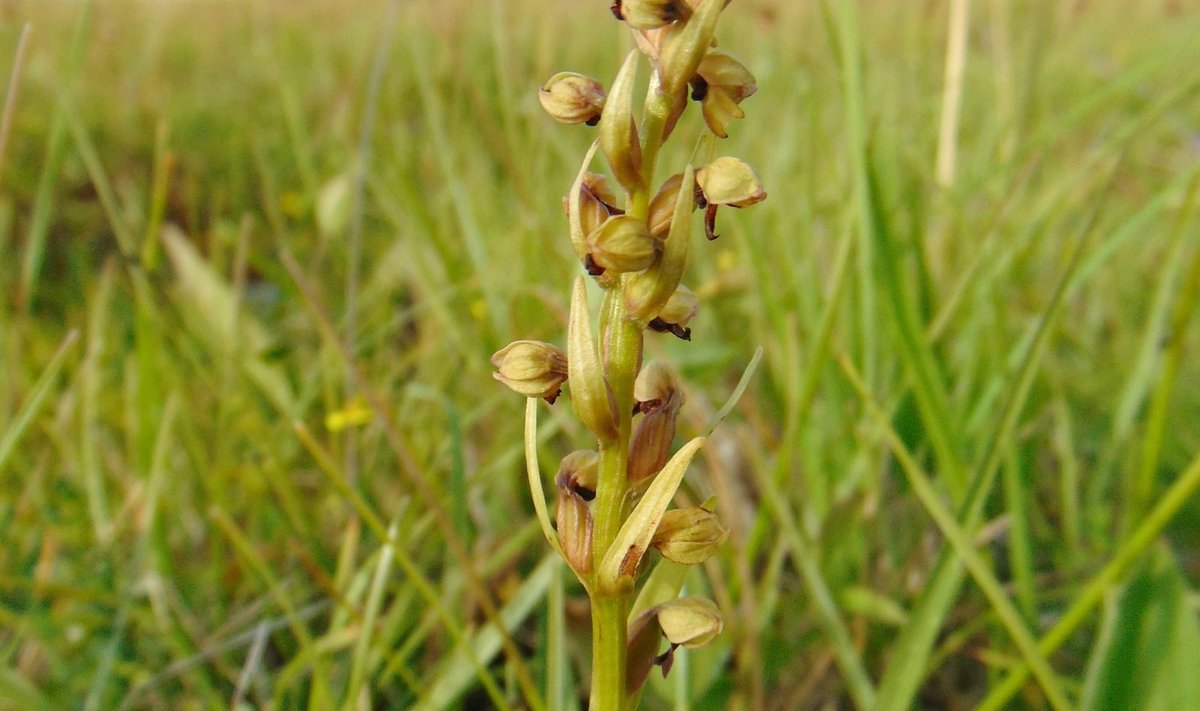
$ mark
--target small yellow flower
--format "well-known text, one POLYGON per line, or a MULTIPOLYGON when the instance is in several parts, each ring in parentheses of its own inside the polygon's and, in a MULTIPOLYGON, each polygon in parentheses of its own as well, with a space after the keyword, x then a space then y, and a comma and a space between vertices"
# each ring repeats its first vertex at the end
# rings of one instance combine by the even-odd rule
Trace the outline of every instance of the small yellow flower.
POLYGON ((328 413, 325 419, 325 425, 328 430, 335 433, 354 427, 362 426, 370 422, 372 418, 372 413, 361 397, 355 397, 338 410, 328 413))
POLYGON ((296 191, 287 191, 280 194, 278 199, 281 212, 288 217, 293 218, 299 218, 304 214, 306 206, 304 195, 296 191))

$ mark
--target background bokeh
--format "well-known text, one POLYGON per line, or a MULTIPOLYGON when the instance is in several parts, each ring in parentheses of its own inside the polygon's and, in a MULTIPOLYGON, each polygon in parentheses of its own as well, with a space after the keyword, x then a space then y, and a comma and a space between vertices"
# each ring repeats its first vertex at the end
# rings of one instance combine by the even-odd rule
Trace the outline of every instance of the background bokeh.
MULTIPOLYGON (((610 79, 631 42, 601 0, 30 2, 0 3, 0 71, 9 90, 0 200, 0 708, 484 708, 478 679, 490 675, 516 708, 538 704, 513 680, 524 667, 541 688, 557 660, 569 667, 566 708, 586 697, 587 599, 546 556, 523 479, 521 401, 491 379, 488 355, 516 337, 561 342, 574 260, 560 203, 594 134, 553 123, 539 108, 535 89, 559 69, 610 79), (520 656, 503 654, 478 602, 494 595, 520 656), (447 531, 469 552, 479 588, 450 549, 447 531)), ((1032 640, 1068 619, 1065 638, 1042 652, 1070 703, 1089 708, 1187 708, 1198 697, 1200 532, 1194 458, 1200 449, 1200 331, 1193 316, 1200 276, 1200 11, 1189 2, 971 2, 963 53, 946 50, 953 2, 737 0, 723 16, 718 40, 755 72, 759 89, 718 149, 756 166, 770 197, 750 210, 722 210, 715 243, 695 243, 687 282, 703 300, 691 343, 655 336, 647 356, 672 361, 688 383, 680 439, 703 429, 761 346, 764 356, 749 386, 690 474, 683 499, 717 497, 731 544, 688 582, 720 603, 727 630, 717 645, 685 656, 646 696, 647 708, 851 708, 846 678, 858 667, 887 708, 971 709, 1022 664, 1038 663, 974 570, 935 593, 938 570, 961 559, 898 461, 902 450, 929 476, 1032 640), (962 60, 961 100, 946 99, 946 65, 962 60), (959 110, 949 145, 938 147, 948 106, 959 110), (846 370, 862 375, 871 398, 856 392, 846 370), (966 513, 975 490, 980 524, 966 513)), ((542 410, 542 463, 550 477, 560 456, 588 443, 583 429, 559 406, 542 410)), ((702 129, 690 110, 660 164, 682 167, 702 129)), ((1027 681, 1005 707, 1046 708, 1045 682, 1027 681)))

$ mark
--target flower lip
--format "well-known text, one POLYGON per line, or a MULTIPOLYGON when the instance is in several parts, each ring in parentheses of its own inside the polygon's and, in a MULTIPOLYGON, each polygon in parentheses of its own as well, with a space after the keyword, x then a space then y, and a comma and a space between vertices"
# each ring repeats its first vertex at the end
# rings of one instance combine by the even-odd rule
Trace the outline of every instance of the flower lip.
POLYGON ((657 317, 649 321, 648 328, 657 332, 668 332, 683 340, 691 341, 691 329, 685 326, 698 314, 699 304, 698 297, 688 288, 681 283, 672 294, 657 317))
POLYGON ((599 453, 593 450, 577 450, 564 457, 555 478, 557 488, 568 490, 586 502, 594 499, 598 479, 599 453))

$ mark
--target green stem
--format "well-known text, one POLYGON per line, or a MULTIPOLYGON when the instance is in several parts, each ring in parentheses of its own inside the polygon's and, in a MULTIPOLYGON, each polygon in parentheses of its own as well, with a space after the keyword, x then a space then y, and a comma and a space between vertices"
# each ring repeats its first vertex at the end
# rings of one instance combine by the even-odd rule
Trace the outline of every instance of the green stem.
MULTIPOLYGON (((618 419, 617 442, 602 446, 593 531, 593 559, 595 568, 610 548, 625 519, 628 487, 626 473, 632 422, 633 387, 641 363, 643 335, 642 328, 628 317, 623 287, 607 290, 601 309, 601 324, 605 373, 613 393, 618 419)), ((590 711, 622 711, 625 705, 627 633, 627 619, 632 597, 632 591, 607 591, 591 584, 593 651, 590 711)), ((657 158, 669 109, 666 99, 652 91, 646 100, 642 126, 642 189, 630 193, 627 208, 628 214, 644 220, 647 216, 657 158)))
MULTIPOLYGON (((633 386, 641 358, 642 330, 627 318, 622 291, 614 289, 606 294, 602 309, 604 323, 605 367, 619 417, 617 442, 602 446, 593 535, 593 559, 595 568, 611 546, 624 520, 627 495, 627 464, 632 420, 633 386)), ((593 584, 590 589, 592 608, 593 648, 591 708, 595 711, 620 711, 625 697, 627 617, 631 596, 629 592, 604 590, 593 584)))
POLYGON ((628 596, 610 597, 593 594, 592 609, 593 654, 591 696, 589 706, 589 711, 621 711, 625 698, 626 678, 626 655, 627 641, 626 618, 628 607, 628 596))

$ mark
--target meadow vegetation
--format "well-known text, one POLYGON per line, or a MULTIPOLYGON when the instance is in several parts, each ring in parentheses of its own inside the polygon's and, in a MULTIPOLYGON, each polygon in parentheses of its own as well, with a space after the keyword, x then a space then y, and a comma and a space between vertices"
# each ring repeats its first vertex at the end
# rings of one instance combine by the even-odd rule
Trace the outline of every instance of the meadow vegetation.
MULTIPOLYGON (((0 8, 0 49, 10 106, 0 185, 0 708, 579 708, 586 696, 587 599, 541 538, 524 479, 521 405, 491 378, 489 356, 517 335, 562 344, 573 254, 561 201, 594 134, 555 126, 538 105, 537 87, 560 68, 608 77, 630 47, 601 0, 4 3, 0 8)), ((972 2, 961 55, 946 40, 953 2, 736 0, 722 18, 720 38, 757 76, 759 90, 719 151, 752 162, 771 198, 749 211, 722 210, 717 242, 695 239, 688 281, 702 302, 690 342, 648 337, 646 354, 675 363, 688 386, 677 442, 703 432, 760 346, 764 356, 748 388, 697 458, 680 497, 695 506, 713 494, 730 543, 688 579, 688 591, 715 599, 726 621, 723 635, 647 685, 645 708, 1190 708, 1200 696, 1200 497, 1200 333, 1195 310, 1200 288, 1200 14, 1186 2, 972 2), (947 45, 962 64, 960 98, 946 92, 947 45)), ((589 440, 565 407, 541 411, 547 482, 559 457, 589 440)), ((700 123, 693 115, 663 154, 665 165, 684 165, 700 123)))

